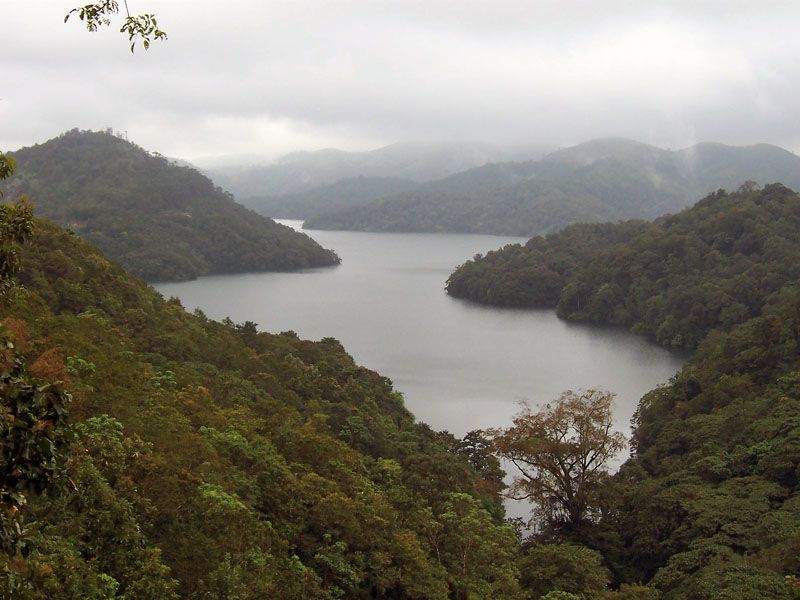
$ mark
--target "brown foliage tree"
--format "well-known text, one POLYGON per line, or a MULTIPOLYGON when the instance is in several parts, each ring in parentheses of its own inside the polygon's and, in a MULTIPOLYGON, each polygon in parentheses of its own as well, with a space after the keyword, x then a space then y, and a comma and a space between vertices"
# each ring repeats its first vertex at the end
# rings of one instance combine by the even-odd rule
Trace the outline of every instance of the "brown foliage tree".
POLYGON ((518 499, 528 499, 534 502, 541 512, 538 522, 566 532, 578 531, 598 512, 602 485, 608 475, 607 464, 625 445, 624 434, 612 430, 612 414, 613 394, 597 390, 589 390, 581 393, 566 391, 557 400, 535 412, 526 404, 513 421, 513 426, 506 429, 495 429, 488 432, 495 453, 513 464, 519 472, 511 486, 509 496, 518 499))

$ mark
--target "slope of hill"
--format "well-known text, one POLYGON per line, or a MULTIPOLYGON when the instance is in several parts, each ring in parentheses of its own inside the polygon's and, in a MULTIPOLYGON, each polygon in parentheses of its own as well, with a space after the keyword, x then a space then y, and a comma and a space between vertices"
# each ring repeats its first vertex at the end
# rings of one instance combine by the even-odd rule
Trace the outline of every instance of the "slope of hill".
POLYGON ((413 180, 394 177, 368 177, 358 176, 323 185, 304 192, 298 192, 279 196, 259 197, 246 197, 239 200, 243 205, 263 215, 276 218, 305 219, 326 212, 339 210, 362 205, 376 199, 411 190, 418 185, 413 180))
POLYGON ((628 140, 604 138, 555 152, 537 162, 492 164, 423 185, 409 192, 378 200, 360 207, 322 214, 306 223, 309 228, 384 231, 438 231, 525 235, 552 233, 572 223, 614 221, 633 218, 652 218, 681 210, 697 198, 722 187, 734 189, 749 179, 764 184, 780 180, 790 186, 800 186, 800 158, 778 147, 765 145, 738 148, 715 144, 701 144, 682 151, 669 151, 628 140))
POLYGON ((14 152, 18 165, 17 173, 4 186, 9 195, 28 194, 34 201, 37 213, 72 229, 95 244, 111 258, 118 261, 132 272, 149 280, 191 279, 204 274, 270 270, 289 270, 338 264, 338 257, 309 238, 244 208, 194 169, 177 166, 162 157, 151 155, 137 146, 106 133, 73 130, 45 143, 14 152))
POLYGON ((15 598, 127 598, 145 600, 185 598, 384 598, 518 597, 516 558, 519 546, 512 527, 503 524, 498 463, 484 456, 485 472, 470 466, 470 453, 453 437, 416 422, 386 378, 356 365, 336 340, 302 341, 292 332, 276 335, 257 332, 254 324, 219 323, 185 312, 176 300, 167 300, 108 260, 87 242, 47 222, 38 222, 36 238, 26 246, 20 288, 0 308, 0 337, 5 361, 12 349, 28 362, 32 373, 66 381, 74 396, 70 409, 74 433, 67 469, 71 485, 60 495, 33 497, 25 512, 37 523, 24 555, 0 552, 5 594, 15 598), (465 549, 470 553, 470 569, 462 568, 465 549))
MULTIPOLYGON (((328 149, 310 152, 298 152, 287 155, 270 165, 247 167, 233 167, 207 170, 212 179, 237 197, 272 196, 308 191, 319 186, 354 177, 396 177, 419 182, 437 179, 494 161, 512 159, 508 151, 482 142, 441 142, 437 143, 397 143, 366 152, 347 152, 335 149, 328 149)), ((525 152, 536 152, 531 148, 525 152)))
POLYGON ((694 357, 669 385, 650 391, 640 402, 634 421, 633 456, 615 478, 621 499, 597 534, 595 547, 602 550, 619 579, 647 581, 666 600, 732 599, 792 600, 797 598, 800 558, 800 476, 800 293, 795 280, 769 298, 759 316, 733 327, 729 332, 714 331, 702 341, 694 357))

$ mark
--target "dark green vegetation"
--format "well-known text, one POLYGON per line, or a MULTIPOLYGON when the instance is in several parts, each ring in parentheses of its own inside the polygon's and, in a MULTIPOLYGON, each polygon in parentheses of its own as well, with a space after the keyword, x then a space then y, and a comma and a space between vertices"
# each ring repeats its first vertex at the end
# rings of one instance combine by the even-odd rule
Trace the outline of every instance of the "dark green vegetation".
MULTIPOLYGON (((694 356, 670 384, 652 391, 641 400, 634 422, 631 457, 605 491, 606 503, 593 527, 574 536, 557 527, 542 531, 539 538, 583 543, 601 553, 616 582, 644 582, 670 600, 800 598, 800 397, 800 289, 797 270, 800 266, 800 196, 777 183, 758 190, 748 187, 734 194, 716 193, 676 216, 649 223, 572 227, 557 235, 531 240, 525 247, 511 246, 461 267, 451 278, 450 288, 490 302, 496 292, 507 304, 555 306, 567 317, 628 324, 658 335, 662 342, 697 347, 694 356)), ((572 563, 566 557, 546 572, 557 578, 572 563)))
POLYGON ((412 189, 418 185, 413 180, 394 177, 367 177, 359 176, 320 186, 305 192, 299 192, 278 196, 241 198, 240 203, 263 215, 275 218, 306 219, 331 211, 336 211, 365 204, 379 198, 392 195, 412 189))
POLYGON ((533 238, 524 245, 511 245, 464 263, 450 277, 446 288, 451 295, 493 305, 557 308, 559 316, 572 320, 622 325, 652 336, 666 346, 693 348, 713 329, 726 329, 757 316, 785 285, 800 279, 800 196, 777 183, 758 190, 749 185, 734 193, 717 192, 678 214, 651 222, 633 221, 618 224, 576 225, 550 236, 533 238))
POLYGON ((536 162, 490 164, 422 185, 410 192, 382 198, 364 206, 333 212, 309 219, 307 228, 382 231, 417 231, 483 233, 509 235, 534 235, 555 232, 570 224, 612 221, 634 218, 653 218, 682 209, 698 198, 719 188, 734 189, 749 179, 763 184, 781 181, 788 185, 800 187, 800 158, 775 146, 730 147, 719 144, 700 144, 685 150, 670 151, 627 140, 610 139, 593 141, 553 153, 536 162))
POLYGON ((15 597, 56 598, 205 598, 518 597, 517 538, 512 528, 502 523, 497 462, 449 435, 416 423, 387 379, 355 365, 337 341, 305 342, 291 334, 258 334, 253 324, 218 323, 184 311, 176 301, 168 301, 108 261, 88 243, 53 225, 38 221, 36 238, 26 246, 23 272, 3 311, 3 340, 14 341, 14 355, 41 378, 64 381, 73 394, 71 414, 74 436, 66 468, 71 488, 56 496, 32 497, 25 514, 30 527, 25 553, 1 559, 6 585, 15 586, 15 597))
POLYGON ((768 301, 760 316, 732 328, 729 333, 713 332, 704 339, 692 360, 666 387, 653 390, 642 399, 635 420, 634 455, 617 476, 619 499, 598 531, 594 545, 601 550, 619 579, 648 581, 669 599, 787 599, 800 597, 800 437, 800 291, 795 280, 768 301))
POLYGON ((337 257, 306 236, 261 216, 235 203, 232 198, 195 170, 177 166, 109 133, 73 131, 45 143, 22 149, 14 154, 18 164, 17 171, 5 187, 9 195, 27 194, 34 199, 37 213, 73 230, 96 245, 110 258, 119 262, 133 273, 151 281, 191 279, 205 274, 273 270, 284 270, 333 265, 338 262, 337 257))

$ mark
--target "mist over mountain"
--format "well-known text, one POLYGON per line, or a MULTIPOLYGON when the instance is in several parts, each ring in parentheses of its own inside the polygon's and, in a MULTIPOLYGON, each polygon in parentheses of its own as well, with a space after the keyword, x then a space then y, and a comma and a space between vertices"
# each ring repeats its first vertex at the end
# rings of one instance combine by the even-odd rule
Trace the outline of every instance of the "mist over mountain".
POLYGON ((411 191, 379 199, 364 206, 328 213, 309 220, 305 225, 310 228, 382 231, 429 231, 532 235, 556 231, 572 223, 613 221, 631 218, 652 218, 685 208, 702 196, 719 188, 735 189, 749 179, 764 184, 779 181, 794 187, 800 186, 800 158, 782 148, 766 144, 742 147, 705 143, 676 151, 663 149, 627 139, 609 138, 595 140, 554 152, 538 161, 490 164, 422 185, 411 191))
POLYGON ((275 196, 259 197, 249 197, 238 199, 242 204, 263 215, 275 218, 305 219, 328 212, 359 206, 380 198, 415 189, 419 184, 410 179, 394 177, 370 177, 358 176, 319 186, 306 191, 275 196))
POLYGON ((338 264, 338 257, 308 237, 244 208, 195 169, 175 164, 172 160, 147 151, 109 133, 82 131, 75 129, 42 144, 22 149, 14 153, 18 166, 16 174, 3 186, 9 197, 25 193, 33 199, 37 214, 70 228, 99 247, 110 258, 119 262, 133 273, 151 281, 191 279, 205 274, 273 270, 289 270, 338 264))
POLYGON ((365 152, 349 152, 331 148, 314 151, 295 152, 284 156, 271 165, 233 165, 206 169, 207 174, 218 184, 238 197, 271 196, 308 191, 322 185, 353 177, 396 177, 421 182, 437 179, 491 162, 514 160, 524 157, 535 157, 543 155, 546 148, 533 146, 517 150, 503 148, 482 142, 433 142, 429 143, 397 143, 365 152))

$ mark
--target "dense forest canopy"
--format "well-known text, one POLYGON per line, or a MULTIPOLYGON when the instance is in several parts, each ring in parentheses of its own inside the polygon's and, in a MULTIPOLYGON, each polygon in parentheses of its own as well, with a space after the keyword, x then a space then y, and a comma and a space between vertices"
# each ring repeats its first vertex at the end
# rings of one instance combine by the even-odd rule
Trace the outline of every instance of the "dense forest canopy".
POLYGON ((616 502, 590 545, 602 552, 619 581, 647 581, 668 600, 733 599, 794 599, 800 596, 800 406, 800 290, 795 279, 767 301, 760 315, 732 328, 729 333, 714 331, 703 340, 691 362, 667 386, 650 391, 641 401, 634 421, 633 456, 617 475, 616 502))
POLYGON ((231 197, 194 169, 177 166, 160 156, 152 154, 110 133, 72 130, 55 139, 13 153, 17 161, 17 172, 3 187, 9 195, 28 194, 35 202, 37 213, 73 230, 96 245, 110 258, 119 262, 133 273, 151 281, 192 279, 205 274, 273 270, 287 270, 334 265, 339 261, 333 252, 322 248, 308 237, 261 216, 235 203, 231 197))
POLYGON ((759 190, 750 184, 731 194, 720 191, 706 197, 691 208, 653 222, 631 221, 617 224, 575 225, 550 236, 533 238, 524 245, 510 245, 464 263, 448 278, 448 294, 491 305, 557 308, 560 316, 572 320, 619 324, 652 336, 666 346, 693 348, 713 329, 726 329, 759 315, 764 305, 788 283, 796 282, 800 275, 800 195, 776 183, 759 190))
POLYGON ((388 195, 366 205, 324 213, 309 219, 305 226, 312 229, 340 229, 345 230, 459 232, 530 236, 555 232, 570 224, 612 221, 635 218, 653 218, 683 209, 699 197, 720 188, 735 189, 748 179, 763 184, 780 181, 789 186, 800 187, 800 158, 783 149, 765 144, 745 147, 735 147, 718 144, 700 144, 681 151, 670 151, 624 139, 600 139, 555 152, 538 161, 490 164, 422 185, 408 192, 392 196, 388 195))
POLYGON ((26 248, 20 284, 2 310, 2 335, 36 374, 65 382, 72 391, 71 420, 75 434, 66 471, 75 488, 61 495, 33 498, 26 517, 37 524, 28 541, 26 558, 7 557, 0 561, 19 587, 19 597, 53 598, 106 597, 302 598, 371 597, 445 598, 457 594, 479 597, 518 597, 517 536, 501 519, 499 468, 488 454, 471 466, 472 450, 452 436, 416 423, 387 379, 355 365, 336 340, 302 341, 290 332, 278 335, 258 333, 254 324, 219 323, 185 312, 176 300, 166 301, 72 233, 40 220, 34 241, 26 248))

